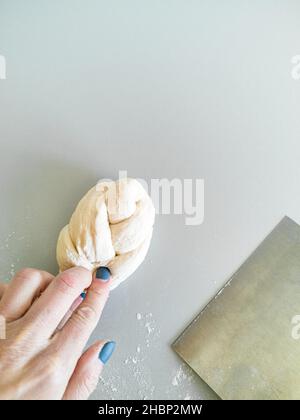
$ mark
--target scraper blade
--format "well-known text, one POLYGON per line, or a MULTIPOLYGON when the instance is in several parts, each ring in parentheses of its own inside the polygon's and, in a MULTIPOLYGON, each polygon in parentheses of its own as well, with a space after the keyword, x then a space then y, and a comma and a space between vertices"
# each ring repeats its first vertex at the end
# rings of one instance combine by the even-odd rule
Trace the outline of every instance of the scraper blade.
POLYGON ((201 312, 198 316, 175 342, 172 347, 222 399, 300 399, 300 340, 298 336, 300 318, 300 289, 300 226, 287 217, 285 217, 232 277, 218 294, 201 312))

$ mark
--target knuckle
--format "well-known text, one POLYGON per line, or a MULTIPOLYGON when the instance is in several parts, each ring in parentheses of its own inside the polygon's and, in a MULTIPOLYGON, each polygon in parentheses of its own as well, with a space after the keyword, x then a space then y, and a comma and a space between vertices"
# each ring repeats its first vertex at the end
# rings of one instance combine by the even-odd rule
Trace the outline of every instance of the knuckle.
POLYGON ((78 267, 71 269, 61 273, 58 278, 59 279, 58 283, 60 290, 66 293, 74 291, 80 289, 80 290, 90 284, 91 280, 91 273, 85 269, 78 267))
POLYGON ((31 268, 24 268, 17 272, 17 273, 14 278, 20 281, 25 281, 29 279, 27 278, 31 278, 34 277, 38 274, 40 274, 39 270, 38 270, 31 268))
POLYGON ((95 287, 95 285, 93 285, 89 290, 93 293, 99 298, 104 299, 102 300, 107 300, 108 297, 110 292, 108 288, 106 289, 95 287))
POLYGON ((77 309, 77 310, 74 314, 74 322, 80 327, 84 327, 88 325, 96 323, 98 319, 98 315, 96 311, 92 306, 86 305, 77 309))
POLYGON ((70 272, 65 272, 61 274, 58 281, 58 287, 61 292, 66 293, 73 291, 76 287, 75 279, 74 278, 70 272))
POLYGON ((99 375, 95 372, 93 370, 89 370, 82 378, 81 383, 79 387, 79 394, 83 396, 85 395, 88 396, 95 390, 98 384, 99 380, 99 375))
POLYGON ((55 276, 52 274, 46 271, 42 270, 39 271, 39 272, 42 277, 46 279, 53 279, 55 276))

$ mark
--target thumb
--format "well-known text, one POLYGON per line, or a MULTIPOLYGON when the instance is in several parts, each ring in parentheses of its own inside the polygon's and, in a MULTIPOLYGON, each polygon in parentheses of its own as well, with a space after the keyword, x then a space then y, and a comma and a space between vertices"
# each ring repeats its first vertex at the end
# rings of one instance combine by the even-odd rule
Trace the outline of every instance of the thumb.
POLYGON ((74 371, 71 377, 64 395, 63 400, 87 400, 89 397, 96 388, 104 365, 110 358, 115 348, 115 342, 111 341, 98 341, 85 351, 78 361, 74 371))

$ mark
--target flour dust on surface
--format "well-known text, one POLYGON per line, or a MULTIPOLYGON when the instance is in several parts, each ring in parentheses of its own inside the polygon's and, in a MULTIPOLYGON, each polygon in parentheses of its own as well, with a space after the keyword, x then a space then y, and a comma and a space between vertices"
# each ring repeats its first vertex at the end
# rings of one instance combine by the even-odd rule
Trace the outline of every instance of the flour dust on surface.
MULTIPOLYGON (((185 363, 181 363, 174 371, 170 371, 169 384, 162 390, 157 383, 159 372, 155 372, 151 366, 151 360, 153 360, 153 353, 160 351, 160 347, 161 331, 152 313, 141 313, 135 314, 139 339, 131 353, 126 355, 122 362, 115 365, 110 365, 108 369, 104 369, 99 382, 98 392, 101 392, 101 397, 109 400, 120 399, 126 400, 131 399, 147 400, 156 399, 200 399, 199 394, 195 392, 195 374, 185 363)), ((165 375, 169 373, 164 372, 165 375)))

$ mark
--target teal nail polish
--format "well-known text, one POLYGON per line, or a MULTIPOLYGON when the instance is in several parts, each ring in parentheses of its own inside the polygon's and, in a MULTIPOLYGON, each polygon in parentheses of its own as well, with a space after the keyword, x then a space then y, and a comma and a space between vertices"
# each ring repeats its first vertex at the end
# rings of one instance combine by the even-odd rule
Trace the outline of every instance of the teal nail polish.
POLYGON ((104 282, 107 282, 110 278, 111 274, 110 270, 106 267, 99 267, 96 272, 96 278, 104 282))
POLYGON ((107 363, 113 353, 116 346, 116 343, 113 341, 109 342, 107 342, 102 348, 99 354, 99 358, 103 364, 107 363))

